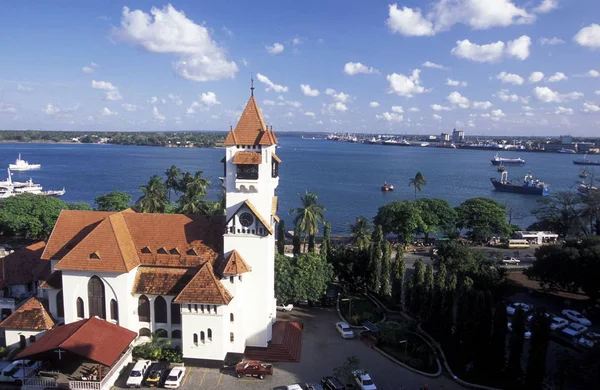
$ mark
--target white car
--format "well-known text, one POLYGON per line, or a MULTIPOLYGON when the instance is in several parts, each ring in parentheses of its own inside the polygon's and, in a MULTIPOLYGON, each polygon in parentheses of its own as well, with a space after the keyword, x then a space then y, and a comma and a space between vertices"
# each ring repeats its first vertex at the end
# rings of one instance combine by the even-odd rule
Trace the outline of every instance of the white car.
POLYGON ((293 310, 293 304, 290 304, 286 305, 278 305, 276 306, 276 310, 280 311, 289 312, 293 310))
POLYGON ((165 381, 164 386, 166 388, 177 388, 180 386, 185 375, 185 367, 181 367, 179 366, 171 369, 165 381))
POLYGON ((580 312, 574 310, 564 309, 566 310, 562 310, 562 314, 571 320, 585 326, 591 326, 591 321, 584 317, 580 312))
POLYGON ((593 348, 596 344, 600 342, 600 334, 595 332, 590 331, 584 334, 579 338, 577 344, 585 348, 593 348))
MULTIPOLYGON (((526 330, 525 330, 524 334, 524 338, 527 339, 529 339, 531 336, 531 332, 526 330)), ((512 324, 513 323, 509 322, 508 321, 507 326, 510 332, 512 332, 513 331, 512 324)))
POLYGON ((301 385, 297 384, 291 384, 293 385, 288 385, 286 386, 286 390, 304 390, 301 385))
POLYGON ((142 384, 145 374, 149 367, 151 363, 149 360, 138 360, 135 364, 126 382, 126 387, 136 387, 141 388, 142 384))
POLYGON ((360 370, 354 372, 354 377, 359 389, 364 390, 378 390, 369 374, 365 371, 360 370))
POLYGON ((14 380, 19 380, 25 377, 29 376, 40 368, 43 362, 24 359, 25 360, 18 360, 13 362, 17 370, 11 375, 16 379, 14 380))
POLYGON ((354 333, 350 326, 347 323, 343 322, 338 322, 334 325, 343 338, 346 339, 354 338, 354 333))
POLYGON ((571 323, 570 325, 563 329, 562 328, 562 332, 570 336, 576 337, 582 334, 588 329, 586 326, 576 323, 571 323))
POLYGON ((515 302, 506 307, 507 313, 509 315, 514 315, 514 314, 519 307, 521 307, 525 313, 532 309, 531 308, 529 304, 515 302))
POLYGON ((503 263, 508 264, 520 264, 521 261, 520 260, 513 257, 505 257, 502 261, 503 263))
POLYGON ((550 325, 551 330, 556 330, 561 329, 569 325, 569 321, 566 320, 566 319, 559 317, 555 317, 553 318, 552 319, 550 325))

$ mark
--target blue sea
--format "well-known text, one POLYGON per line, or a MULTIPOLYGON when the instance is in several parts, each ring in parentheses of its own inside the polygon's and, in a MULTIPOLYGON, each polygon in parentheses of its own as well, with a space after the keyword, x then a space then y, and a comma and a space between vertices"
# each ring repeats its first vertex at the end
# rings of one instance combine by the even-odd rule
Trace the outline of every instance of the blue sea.
MULTIPOLYGON (((455 207, 468 198, 486 196, 513 207, 513 223, 526 227, 536 219, 530 213, 539 197, 495 192, 489 178, 501 176, 490 162, 495 152, 475 150, 445 149, 426 147, 400 147, 305 139, 279 133, 280 147, 276 152, 282 160, 280 168, 280 184, 278 188, 280 215, 290 228, 292 217, 287 214, 291 208, 299 206, 298 194, 308 190, 318 194, 320 203, 326 207, 326 219, 332 222, 332 234, 347 235, 348 224, 360 215, 373 217, 380 206, 392 201, 414 199, 414 189, 408 186, 409 179, 420 170, 428 183, 416 196, 444 198, 455 207), (395 185, 395 192, 381 192, 380 187, 385 182, 395 185)), ((216 200, 220 187, 219 177, 223 170, 221 162, 225 149, 173 148, 109 145, 0 143, 0 168, 4 169, 17 158, 18 153, 28 162, 42 164, 40 171, 14 172, 13 180, 24 181, 31 178, 48 190, 67 189, 63 200, 69 202, 81 201, 93 204, 96 196, 115 190, 123 191, 131 195, 134 202, 141 194, 138 188, 154 174, 164 175, 164 171, 173 164, 190 173, 200 170, 212 181, 208 197, 216 200)), ((528 171, 548 184, 551 192, 573 190, 577 187, 581 168, 572 164, 572 160, 581 156, 553 153, 503 152, 501 157, 523 157, 526 161, 525 167, 508 167, 509 179, 520 180, 528 171)), ((0 180, 5 180, 6 172, 1 171, 0 180)))

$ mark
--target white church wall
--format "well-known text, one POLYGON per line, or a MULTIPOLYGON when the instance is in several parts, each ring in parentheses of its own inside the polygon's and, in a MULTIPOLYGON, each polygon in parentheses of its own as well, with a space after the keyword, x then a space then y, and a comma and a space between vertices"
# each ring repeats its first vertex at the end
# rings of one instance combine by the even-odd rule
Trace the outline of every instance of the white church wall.
POLYGON ((183 345, 183 358, 192 359, 223 360, 227 352, 230 352, 229 329, 229 318, 224 316, 224 311, 220 308, 221 311, 216 314, 204 314, 191 312, 184 308, 182 315, 183 335, 182 343, 183 345), (197 334, 197 342, 194 341, 194 334, 197 334), (209 340, 209 330, 212 335, 209 340), (204 340, 202 340, 202 332, 204 336, 204 340))

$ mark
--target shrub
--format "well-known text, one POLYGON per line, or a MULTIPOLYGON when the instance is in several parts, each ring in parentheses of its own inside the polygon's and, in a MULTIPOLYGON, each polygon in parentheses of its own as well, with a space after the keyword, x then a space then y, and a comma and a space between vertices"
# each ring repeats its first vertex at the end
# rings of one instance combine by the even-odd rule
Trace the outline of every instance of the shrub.
POLYGON ((161 356, 162 348, 154 343, 149 342, 142 344, 135 347, 132 352, 134 357, 143 358, 141 359, 158 360, 161 356))
POLYGON ((11 350, 10 348, 6 347, 0 347, 0 358, 2 358, 2 359, 7 357, 11 350))
POLYGON ((171 363, 180 363, 183 361, 182 358, 182 350, 178 346, 174 348, 164 347, 162 348, 161 359, 161 360, 165 360, 171 363))

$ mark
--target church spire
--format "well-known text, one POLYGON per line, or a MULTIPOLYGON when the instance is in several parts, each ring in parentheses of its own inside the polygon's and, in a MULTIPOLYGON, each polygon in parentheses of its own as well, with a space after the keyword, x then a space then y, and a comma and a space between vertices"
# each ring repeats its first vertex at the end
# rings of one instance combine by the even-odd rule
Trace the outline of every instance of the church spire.
POLYGON ((254 95, 254 81, 251 75, 251 97, 255 96, 254 95))

